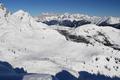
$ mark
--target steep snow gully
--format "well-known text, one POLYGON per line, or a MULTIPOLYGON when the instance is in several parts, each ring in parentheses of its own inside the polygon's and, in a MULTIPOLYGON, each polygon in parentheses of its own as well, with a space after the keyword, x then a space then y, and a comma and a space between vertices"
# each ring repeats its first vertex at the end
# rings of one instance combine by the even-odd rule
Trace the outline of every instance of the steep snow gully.
MULTIPOLYGON (((0 4, 0 80, 54 80, 120 80, 120 36, 120 30, 116 28, 109 26, 98 26, 97 24, 89 23, 88 23, 84 25, 71 28, 71 27, 56 25, 49 26, 43 22, 35 20, 37 19, 33 17, 28 13, 22 10, 20 10, 14 13, 12 13, 6 9, 3 5, 4 4, 0 4)), ((110 18, 111 19, 106 22, 112 25, 120 23, 118 18, 110 18)), ((66 13, 66 16, 58 17, 54 19, 57 19, 62 18, 63 20, 68 17, 73 17, 73 15, 69 16, 66 13)), ((39 20, 51 20, 51 16, 48 18, 42 17, 41 19, 39 16, 39 20)), ((80 19, 81 19, 80 15, 74 15, 75 20, 80 19)), ((97 21, 98 18, 94 17, 95 18, 90 21, 97 21)), ((90 19, 88 15, 86 19, 90 19)))

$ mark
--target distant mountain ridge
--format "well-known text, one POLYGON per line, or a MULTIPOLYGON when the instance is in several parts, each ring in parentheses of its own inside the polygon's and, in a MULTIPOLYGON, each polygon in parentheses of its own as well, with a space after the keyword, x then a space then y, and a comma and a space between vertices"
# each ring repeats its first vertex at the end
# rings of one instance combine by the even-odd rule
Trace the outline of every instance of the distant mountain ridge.
POLYGON ((71 14, 67 13, 63 14, 54 14, 44 13, 39 16, 34 18, 36 18, 36 21, 45 23, 49 25, 58 25, 72 27, 78 27, 82 25, 89 24, 95 24, 99 26, 111 26, 116 28, 120 28, 120 17, 111 17, 113 16, 109 17, 105 17, 91 16, 86 15, 82 14, 71 14))

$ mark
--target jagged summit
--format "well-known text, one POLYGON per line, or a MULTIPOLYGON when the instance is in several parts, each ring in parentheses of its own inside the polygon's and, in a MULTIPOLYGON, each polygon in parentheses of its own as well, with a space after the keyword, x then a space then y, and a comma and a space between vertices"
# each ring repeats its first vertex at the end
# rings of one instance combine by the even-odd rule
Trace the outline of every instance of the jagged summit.
POLYGON ((1 2, 0 5, 0 9, 2 9, 3 11, 4 7, 4 6, 1 2))
POLYGON ((11 14, 4 6, 1 2, 0 5, 0 24, 8 24, 6 23, 7 21, 8 16, 12 15, 11 14))
POLYGON ((9 15, 7 14, 10 14, 8 10, 6 9, 2 3, 0 3, 0 17, 5 17, 9 15))
POLYGON ((103 17, 95 16, 91 16, 83 14, 71 14, 67 13, 61 14, 52 14, 46 13, 48 14, 43 14, 37 17, 36 16, 36 21, 45 23, 49 25, 57 25, 64 26, 73 27, 77 27, 81 26, 85 24, 92 24, 90 23, 95 24, 99 26, 110 26, 118 28, 120 28, 120 17, 105 17, 107 16, 103 17))

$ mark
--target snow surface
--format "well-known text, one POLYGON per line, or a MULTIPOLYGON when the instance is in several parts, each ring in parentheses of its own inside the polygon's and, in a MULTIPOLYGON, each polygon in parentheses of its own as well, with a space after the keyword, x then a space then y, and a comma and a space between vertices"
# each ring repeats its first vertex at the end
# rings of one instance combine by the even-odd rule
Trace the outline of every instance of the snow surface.
POLYGON ((28 75, 25 75, 23 79, 24 80, 59 80, 57 78, 53 79, 54 78, 50 75, 46 74, 32 74, 28 75))
MULTIPOLYGON (((38 73, 49 74, 54 75, 62 70, 66 70, 78 77, 78 72, 81 71, 87 71, 93 73, 98 73, 104 74, 108 76, 119 76, 120 78, 120 51, 119 53, 120 47, 120 31, 117 29, 110 27, 99 27, 95 25, 92 24, 81 26, 77 28, 69 28, 57 26, 47 26, 47 25, 40 22, 38 22, 28 13, 22 10, 12 14, 9 14, 0 7, 0 14, 7 14, 7 16, 0 15, 2 18, 0 22, 0 60, 9 62, 12 66, 17 67, 23 67, 29 73, 38 73)), ((26 77, 30 77, 26 75, 25 80, 26 80, 26 77)))

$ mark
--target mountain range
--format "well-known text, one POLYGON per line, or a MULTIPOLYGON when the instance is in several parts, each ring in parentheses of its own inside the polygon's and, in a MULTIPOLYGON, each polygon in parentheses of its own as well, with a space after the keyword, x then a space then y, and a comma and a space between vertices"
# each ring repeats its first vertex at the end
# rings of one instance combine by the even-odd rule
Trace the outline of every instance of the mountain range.
MULTIPOLYGON (((116 77, 114 76, 120 77, 120 36, 120 29, 119 31, 120 18, 112 17, 103 17, 105 18, 93 16, 91 17, 86 15, 76 14, 68 14, 68 13, 63 15, 53 14, 45 14, 41 16, 33 17, 27 12, 22 10, 20 10, 14 13, 12 13, 6 9, 3 5, 4 4, 0 4, 0 61, 5 61, 12 65, 14 67, 23 68, 27 73, 31 73, 30 75, 24 76, 26 77, 22 80, 30 80, 29 77, 38 77, 43 76, 40 80, 43 78, 46 80, 51 80, 51 75, 55 76, 59 71, 65 70, 69 72, 73 75, 78 78, 79 76, 79 72, 82 71, 86 71, 92 74, 100 74, 112 77, 116 77), (74 24, 74 26, 70 26, 66 25, 66 23, 69 24, 67 21, 74 22, 74 21, 79 23, 74 24), (55 21, 55 23, 51 25, 51 21, 55 21), (104 23, 109 25, 100 25, 104 23), (117 28, 112 25, 118 25, 117 28), (65 20, 65 25, 63 24, 61 25, 65 20), (83 24, 85 22, 88 24, 83 24), (49 75, 44 75, 47 74, 49 75)), ((7 68, 2 65, 0 63, 0 69, 7 68)))
POLYGON ((64 26, 73 27, 77 27, 87 24, 94 24, 100 26, 111 26, 119 29, 120 27, 120 18, 118 17, 111 17, 113 16, 108 17, 104 17, 92 16, 81 14, 71 14, 67 13, 61 14, 54 14, 48 13, 44 13, 40 15, 36 17, 35 16, 36 21, 46 23, 44 24, 51 25, 57 25, 64 26))

